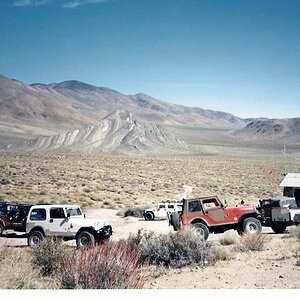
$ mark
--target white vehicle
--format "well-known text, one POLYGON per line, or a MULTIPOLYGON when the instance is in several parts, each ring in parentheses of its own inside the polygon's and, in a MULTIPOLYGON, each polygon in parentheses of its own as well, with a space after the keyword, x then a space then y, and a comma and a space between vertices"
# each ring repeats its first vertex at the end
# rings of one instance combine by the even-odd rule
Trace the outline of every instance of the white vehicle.
POLYGON ((150 220, 154 220, 155 218, 160 219, 167 219, 167 215, 172 213, 173 212, 181 212, 182 210, 182 202, 162 202, 157 205, 157 207, 151 208, 146 209, 143 214, 145 220, 149 221, 150 220))
POLYGON ((66 240, 76 239, 76 243, 77 247, 85 247, 93 245, 97 242, 102 242, 108 239, 112 234, 112 227, 106 224, 104 220, 87 218, 85 216, 82 212, 79 206, 73 205, 35 205, 30 208, 27 218, 26 227, 26 232, 28 239, 28 245, 33 246, 38 245, 42 241, 45 236, 52 236, 61 237, 66 240))

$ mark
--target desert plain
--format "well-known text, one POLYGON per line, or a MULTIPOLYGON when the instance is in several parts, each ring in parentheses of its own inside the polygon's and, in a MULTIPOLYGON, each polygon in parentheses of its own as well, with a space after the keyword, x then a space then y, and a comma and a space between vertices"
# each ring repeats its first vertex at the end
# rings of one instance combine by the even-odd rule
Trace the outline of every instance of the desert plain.
MULTIPOLYGON (((166 220, 156 221, 148 221, 130 216, 124 218, 119 212, 127 208, 155 206, 160 201, 179 200, 185 197, 216 195, 230 206, 237 206, 242 199, 247 204, 257 205, 259 199, 282 195, 282 190, 279 186, 285 172, 299 172, 300 163, 299 156, 299 149, 293 147, 283 156, 281 144, 264 143, 235 145, 232 137, 223 132, 205 130, 200 134, 190 135, 190 144, 196 152, 192 155, 172 156, 164 155, 160 156, 112 155, 103 153, 91 154, 48 152, 14 152, 4 151, 0 152, 0 198, 4 200, 35 203, 75 203, 80 205, 88 216, 103 218, 112 224, 114 229, 113 239, 123 238, 139 229, 152 230, 158 233, 166 233, 172 230, 168 225, 166 220), (194 137, 201 137, 202 144, 194 137)), ((241 238, 234 231, 210 235, 208 242, 218 244, 231 258, 218 262, 213 266, 203 268, 195 266, 173 269, 157 268, 143 286, 147 289, 265 289, 300 289, 299 241, 290 234, 291 227, 283 234, 275 234, 268 228, 263 228, 263 234, 268 239, 263 251, 240 252, 235 250, 234 245, 222 246, 220 241, 224 235, 233 235, 237 241, 241 238)), ((25 239, 11 240, 7 238, 0 238, 1 244, 12 249, 16 248, 20 251, 28 251, 25 239)), ((187 133, 182 129, 182 137, 187 133)))

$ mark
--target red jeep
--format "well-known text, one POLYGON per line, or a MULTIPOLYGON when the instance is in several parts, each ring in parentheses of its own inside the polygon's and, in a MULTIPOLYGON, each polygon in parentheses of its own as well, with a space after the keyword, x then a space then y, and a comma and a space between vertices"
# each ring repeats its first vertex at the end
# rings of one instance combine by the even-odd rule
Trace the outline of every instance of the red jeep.
POLYGON ((16 231, 25 232, 26 226, 26 220, 29 210, 32 205, 33 204, 23 204, 0 201, 0 236, 1 236, 4 230, 9 229, 16 231))
POLYGON ((259 234, 262 230, 262 226, 260 220, 260 214, 255 206, 245 206, 226 208, 217 196, 212 196, 208 197, 202 197, 190 199, 183 199, 183 208, 181 214, 175 212, 169 215, 169 220, 175 231, 179 230, 183 226, 192 225, 197 228, 205 240, 207 239, 210 233, 222 233, 231 229, 237 230, 239 234, 243 234, 245 232, 259 234))

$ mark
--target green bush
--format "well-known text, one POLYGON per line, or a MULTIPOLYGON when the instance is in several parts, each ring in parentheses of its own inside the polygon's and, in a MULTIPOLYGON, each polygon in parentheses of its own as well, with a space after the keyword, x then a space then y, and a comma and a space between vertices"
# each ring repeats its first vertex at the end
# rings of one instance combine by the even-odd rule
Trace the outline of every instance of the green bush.
POLYGON ((152 232, 142 234, 138 233, 137 237, 131 236, 128 241, 138 243, 139 256, 141 261, 160 266, 176 268, 182 267, 193 264, 197 264, 202 266, 206 265, 210 265, 214 263, 215 259, 211 246, 207 242, 203 240, 195 229, 191 228, 187 228, 174 233, 156 235, 152 232))
POLYGON ((37 246, 33 248, 33 259, 32 261, 35 266, 41 267, 42 274, 46 276, 52 274, 62 261, 63 257, 68 253, 66 246, 61 239, 51 237, 47 237, 37 246))

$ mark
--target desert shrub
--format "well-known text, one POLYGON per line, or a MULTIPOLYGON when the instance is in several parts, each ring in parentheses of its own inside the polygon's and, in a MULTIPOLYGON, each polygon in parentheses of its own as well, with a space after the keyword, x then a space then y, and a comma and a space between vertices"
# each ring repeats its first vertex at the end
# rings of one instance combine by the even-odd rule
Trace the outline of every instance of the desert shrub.
POLYGON ((295 238, 299 241, 300 241, 300 225, 296 226, 292 228, 291 227, 290 234, 291 236, 295 238))
POLYGON ((0 247, 0 255, 1 259, 0 266, 0 289, 52 289, 60 287, 58 283, 54 278, 49 278, 41 277, 39 268, 34 268, 31 262, 31 252, 23 250, 6 247, 0 247))
POLYGON ((126 217, 131 216, 140 218, 143 217, 143 212, 144 214, 145 207, 140 206, 136 207, 128 207, 123 209, 116 214, 123 217, 126 217))
POLYGON ((128 243, 124 240, 117 242, 110 242, 104 245, 86 249, 75 250, 72 255, 68 255, 64 256, 57 272, 57 275, 61 283, 61 287, 67 289, 125 289, 142 288, 144 284, 145 279, 143 275, 143 267, 139 260, 137 249, 127 244, 128 243))
POLYGON ((238 247, 239 250, 244 252, 251 251, 261 251, 263 250, 266 243, 268 241, 267 237, 260 234, 244 234, 241 239, 240 241, 240 245, 238 247))
POLYGON ((231 257, 229 253, 222 247, 218 246, 220 247, 213 247, 212 251, 213 251, 214 260, 217 261, 226 261, 231 259, 231 257))
MULTIPOLYGON (((215 260, 213 252, 210 245, 200 237, 197 231, 192 228, 187 228, 175 233, 174 232, 167 234, 161 234, 157 235, 152 232, 143 234, 139 233, 135 240, 140 240, 138 246, 140 259, 151 264, 168 267, 177 268, 193 264, 203 265, 208 265, 213 264, 215 260)), ((131 243, 135 238, 131 236, 131 243)))
POLYGON ((43 275, 51 275, 59 265, 62 261, 62 258, 67 254, 68 250, 61 239, 51 237, 47 237, 37 246, 33 248, 33 257, 32 261, 33 265, 40 267, 43 275))
POLYGON ((230 233, 225 233, 219 240, 220 244, 224 246, 229 245, 236 244, 237 240, 236 236, 234 234, 230 233))

